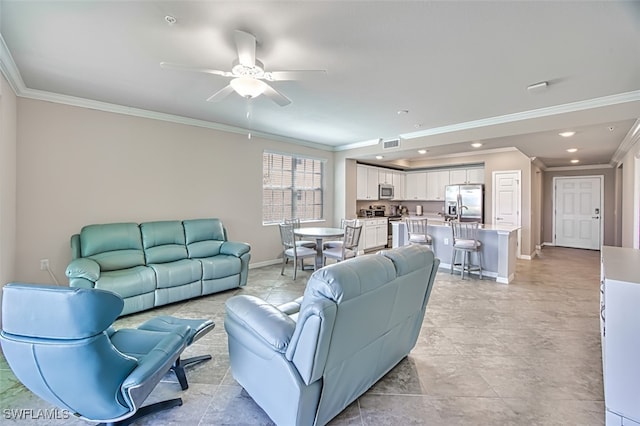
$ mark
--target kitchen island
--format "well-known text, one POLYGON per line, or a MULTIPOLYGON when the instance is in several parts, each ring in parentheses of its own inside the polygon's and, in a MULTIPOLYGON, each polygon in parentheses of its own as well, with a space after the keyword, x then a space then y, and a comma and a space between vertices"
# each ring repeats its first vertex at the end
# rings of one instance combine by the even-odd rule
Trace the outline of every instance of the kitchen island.
MULTIPOLYGON (((478 239, 482 244, 481 248, 483 276, 494 277, 497 282, 507 284, 514 280, 517 254, 517 232, 520 227, 516 226, 481 224, 478 233, 478 239)), ((434 220, 428 219, 428 232, 433 238, 433 249, 436 255, 441 261, 440 268, 450 268, 452 256, 452 231, 449 223, 442 220, 434 220)), ((403 221, 392 222, 392 246, 396 247, 408 244, 408 236, 406 226, 403 221)))

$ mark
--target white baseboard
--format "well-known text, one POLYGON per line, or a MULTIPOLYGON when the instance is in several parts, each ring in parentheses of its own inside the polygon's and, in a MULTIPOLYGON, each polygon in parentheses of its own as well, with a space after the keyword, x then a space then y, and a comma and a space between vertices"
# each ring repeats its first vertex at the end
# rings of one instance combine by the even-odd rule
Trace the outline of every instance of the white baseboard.
POLYGON ((251 263, 249 265, 249 269, 259 268, 272 265, 279 264, 283 261, 280 259, 273 259, 275 260, 270 260, 261 262, 251 263))

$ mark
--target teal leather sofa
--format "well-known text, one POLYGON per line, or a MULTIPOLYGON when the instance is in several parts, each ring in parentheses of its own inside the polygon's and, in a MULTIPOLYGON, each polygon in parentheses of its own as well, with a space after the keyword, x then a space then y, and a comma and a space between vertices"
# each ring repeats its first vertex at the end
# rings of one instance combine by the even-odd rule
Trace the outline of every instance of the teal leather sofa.
POLYGON ((277 425, 325 425, 386 374, 413 349, 418 338, 436 273, 440 262, 427 246, 411 245, 375 254, 365 255, 327 266, 313 273, 308 282, 303 297, 277 307, 255 296, 239 295, 227 300, 224 324, 228 337, 231 371, 235 379, 277 425))
POLYGON ((72 260, 65 271, 71 287, 94 288, 112 291, 124 299, 123 315, 145 310, 171 303, 246 285, 250 258, 250 246, 246 243, 228 241, 226 229, 218 218, 160 222, 95 224, 83 227, 80 233, 71 237, 72 260))

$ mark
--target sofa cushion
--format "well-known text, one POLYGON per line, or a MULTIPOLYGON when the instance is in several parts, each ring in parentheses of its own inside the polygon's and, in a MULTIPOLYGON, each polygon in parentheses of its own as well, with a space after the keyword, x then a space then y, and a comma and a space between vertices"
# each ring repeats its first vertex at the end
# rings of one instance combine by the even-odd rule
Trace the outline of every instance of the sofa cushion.
POLYGON ((95 260, 100 266, 101 271, 110 271, 124 269, 144 265, 145 261, 140 230, 137 224, 133 223, 115 223, 111 224, 104 224, 90 225, 83 227, 80 234, 81 250, 82 257, 88 257, 95 260))
POLYGON ((183 221, 186 242, 188 253, 190 258, 204 258, 219 255, 221 246, 226 240, 224 227, 219 219, 195 219, 183 221))
POLYGON ((144 266, 138 266, 132 268, 102 272, 100 278, 95 284, 95 288, 107 290, 114 292, 124 298, 130 297, 155 291, 156 285, 156 279, 152 268, 144 266))
POLYGON ((239 274, 241 270, 241 260, 236 257, 224 255, 220 255, 213 257, 198 260, 202 263, 203 275, 202 279, 207 280, 221 278, 239 274))
POLYGON ((171 262, 188 258, 185 243, 184 229, 180 221, 143 222, 140 227, 145 255, 147 264, 155 264, 171 262))
POLYGON ((190 284, 199 281, 202 277, 202 268, 200 262, 196 260, 185 259, 177 261, 161 264, 151 264, 150 266, 155 272, 157 280, 157 288, 165 288, 178 286, 186 284, 190 284))

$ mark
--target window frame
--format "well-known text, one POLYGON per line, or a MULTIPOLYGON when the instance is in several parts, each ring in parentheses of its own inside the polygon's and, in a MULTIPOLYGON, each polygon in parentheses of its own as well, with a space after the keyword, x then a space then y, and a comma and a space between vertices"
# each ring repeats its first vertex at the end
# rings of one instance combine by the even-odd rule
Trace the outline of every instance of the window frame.
MULTIPOLYGON (((283 222, 285 218, 294 218, 299 206, 296 202, 300 197, 302 191, 309 193, 319 191, 320 202, 316 203, 306 204, 312 211, 319 206, 319 217, 311 217, 299 218, 301 222, 319 222, 325 220, 326 173, 327 159, 293 153, 268 150, 264 150, 262 154, 262 160, 263 164, 262 173, 262 222, 263 226, 275 225, 283 222), (290 171, 291 186, 267 185, 268 176, 273 173, 274 169, 270 167, 267 171, 265 167, 267 160, 266 156, 282 156, 282 165, 287 161, 291 161, 292 166, 290 171), (303 161, 309 161, 318 162, 320 169, 320 187, 314 187, 296 186, 297 166, 303 161), (270 190, 275 191, 279 190, 284 192, 289 191, 291 203, 291 207, 289 212, 285 212, 284 209, 287 205, 284 201, 281 205, 283 217, 275 218, 273 206, 267 216, 267 205, 265 202, 265 193, 270 190), (272 220, 267 220, 269 216, 272 220)), ((314 181, 313 177, 316 173, 307 171, 304 175, 314 181)), ((288 199, 285 194, 284 199, 288 199)))

